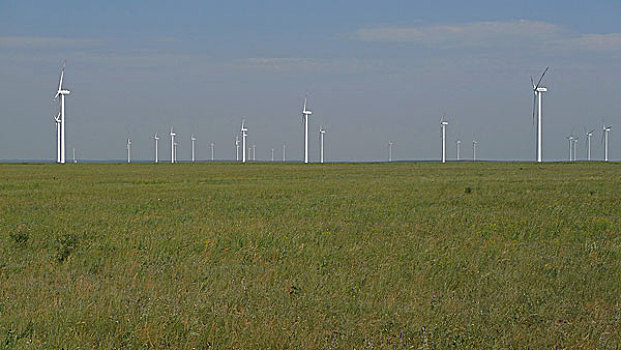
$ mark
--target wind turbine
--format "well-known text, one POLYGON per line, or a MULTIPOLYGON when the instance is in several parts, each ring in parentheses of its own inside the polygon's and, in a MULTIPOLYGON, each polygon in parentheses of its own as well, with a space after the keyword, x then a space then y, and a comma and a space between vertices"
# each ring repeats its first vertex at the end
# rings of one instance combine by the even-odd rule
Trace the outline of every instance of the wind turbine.
POLYGON ((476 161, 476 145, 479 143, 474 139, 472 140, 473 154, 473 161, 476 161))
POLYGON ((321 127, 320 128, 320 163, 324 164, 324 135, 326 131, 326 130, 321 127))
POLYGON ((604 152, 604 160, 607 161, 608 161, 608 151, 609 137, 609 133, 611 130, 611 126, 605 126, 604 124, 603 129, 604 152))
POLYGON ((242 119, 241 127, 242 141, 242 162, 245 163, 246 161, 246 143, 247 133, 248 129, 245 126, 245 119, 242 119))
POLYGON ((542 105, 542 93, 548 91, 546 87, 540 86, 541 82, 549 67, 546 67, 539 80, 536 85, 531 75, 531 81, 533 88, 534 95, 533 106, 533 123, 535 120, 535 113, 537 109, 537 145, 536 154, 537 162, 542 162, 542 115, 541 111, 542 105))
POLYGON ((240 148, 239 134, 236 134, 235 138, 236 156, 236 161, 239 161, 239 146, 240 148))
POLYGON ((77 163, 75 149, 75 147, 72 148, 73 158, 73 163, 77 163))
POLYGON ((393 143, 394 142, 390 141, 388 143, 388 162, 392 162, 392 147, 393 143))
POLYGON ((256 161, 256 145, 253 144, 252 149, 253 157, 253 161, 256 161))
POLYGON ((194 162, 195 162, 195 141, 198 140, 194 137, 193 133, 191 136, 191 161, 194 162))
POLYGON ((213 163, 214 159, 214 145, 216 145, 212 142, 210 143, 211 155, 211 160, 213 163))
POLYGON ((591 131, 586 132, 587 142, 587 160, 590 161, 591 159, 591 138, 593 134, 594 130, 589 130, 591 131))
POLYGON ((577 159, 577 145, 579 137, 575 136, 572 141, 573 145, 573 160, 576 161, 577 159))
POLYGON ((461 145, 462 141, 458 139, 457 141, 456 139, 456 145, 457 151, 456 155, 457 155, 456 157, 457 161, 460 161, 460 153, 461 145))
POLYGON ((566 137, 568 139, 569 145, 569 161, 571 161, 573 160, 572 156, 573 148, 573 142, 574 138, 571 134, 570 136, 566 137))
POLYGON ((448 124, 448 122, 443 118, 445 118, 444 114, 441 119, 442 142, 442 163, 445 163, 446 161, 446 127, 448 124))
POLYGON ((131 163, 131 139, 129 138, 128 137, 126 146, 127 148, 127 163, 131 163))
POLYGON ((311 114, 312 116, 312 112, 306 108, 307 104, 307 99, 305 96, 302 114, 302 116, 304 124, 304 163, 308 163, 309 156, 308 147, 308 119, 311 114))
POLYGON ((176 159, 175 158, 176 153, 175 146, 176 146, 175 139, 176 133, 174 133, 172 126, 171 128, 170 134, 171 140, 171 163, 175 163, 176 159))
POLYGON ((271 148, 271 161, 274 162, 274 148, 271 148))
POLYGON ((286 144, 283 144, 283 149, 282 147, 283 155, 283 162, 286 162, 286 144))
POLYGON ((160 139, 157 135, 157 133, 156 132, 154 136, 155 150, 155 163, 157 163, 159 162, 158 147, 158 140, 160 139))
POLYGON ((60 77, 58 89, 54 99, 55 101, 60 95, 60 110, 59 117, 57 117, 57 149, 57 162, 61 164, 65 164, 65 95, 69 95, 70 91, 62 88, 62 84, 64 75, 65 68, 65 64, 63 64, 60 77))

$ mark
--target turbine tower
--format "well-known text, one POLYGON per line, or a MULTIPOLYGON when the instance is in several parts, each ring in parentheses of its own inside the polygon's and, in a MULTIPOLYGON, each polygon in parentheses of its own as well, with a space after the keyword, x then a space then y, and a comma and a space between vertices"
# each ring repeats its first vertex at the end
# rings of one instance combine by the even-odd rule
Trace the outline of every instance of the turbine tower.
POLYGON ((474 139, 472 140, 473 154, 473 161, 476 161, 476 145, 479 143, 474 139))
POLYGON ((611 126, 605 126, 604 124, 603 128, 603 132, 604 150, 604 160, 607 161, 608 161, 608 153, 609 137, 609 133, 611 130, 611 126))
POLYGON ((590 161, 591 159, 591 138, 593 134, 594 130, 589 130, 591 131, 586 132, 587 142, 587 160, 590 161))
POLYGON ((252 147, 253 161, 256 161, 256 146, 254 143, 252 147))
POLYGON ((571 134, 570 136, 566 137, 568 139, 569 145, 569 161, 571 162, 573 159, 572 155, 573 151, 573 142, 574 138, 571 134))
POLYGON ((171 163, 173 163, 174 164, 176 160, 175 157, 176 153, 175 150, 176 142, 175 144, 175 139, 176 133, 174 133, 172 126, 171 128, 170 134, 171 140, 171 163))
POLYGON ((239 146, 240 148, 239 134, 236 134, 235 139, 236 157, 236 161, 239 161, 239 146))
POLYGON ((388 162, 392 162, 392 147, 393 143, 394 142, 390 141, 388 143, 388 162))
POLYGON ((274 148, 271 148, 271 161, 274 162, 274 148))
POLYGON ((156 135, 158 134, 156 132, 154 136, 155 150, 155 163, 158 163, 159 161, 158 146, 158 142, 160 138, 156 135))
POLYGON ((309 159, 308 144, 308 119, 312 112, 306 108, 307 104, 307 98, 305 98, 303 107, 302 116, 304 124, 304 163, 308 163, 309 159))
POLYGON ((191 161, 194 162, 195 162, 195 143, 196 139, 192 133, 191 138, 191 161))
POLYGON ((211 160, 213 163, 214 159, 214 145, 216 145, 212 142, 210 143, 211 153, 211 160))
POLYGON ((286 162, 286 144, 283 144, 283 149, 282 147, 283 155, 283 162, 286 162))
POLYGON ((537 137, 536 154, 537 162, 542 162, 542 97, 542 93, 548 91, 546 87, 542 87, 540 84, 549 67, 546 67, 539 80, 536 85, 531 75, 531 81, 533 88, 534 95, 533 106, 533 123, 535 120, 535 114, 537 111, 537 137))
POLYGON ((577 159, 577 145, 579 137, 575 136, 572 141, 573 147, 573 161, 576 161, 577 159))
POLYGON ((131 163, 131 139, 129 138, 128 137, 126 146, 127 148, 127 163, 131 163))
POLYGON ((456 146, 457 150, 456 157, 457 161, 460 161, 460 157, 461 143, 462 141, 458 139, 457 141, 456 139, 456 146))
POLYGON ((57 120, 57 162, 61 164, 65 164, 65 95, 69 95, 70 91, 62 88, 62 84, 64 75, 65 68, 65 64, 63 64, 60 77, 58 89, 54 99, 55 101, 60 95, 60 111, 59 115, 56 120, 57 120))
POLYGON ((446 163, 446 127, 449 123, 443 118, 445 118, 444 114, 441 119, 442 142, 442 160, 441 158, 442 163, 446 163))
POLYGON ((77 163, 76 156, 75 147, 72 148, 73 159, 73 163, 77 163))
POLYGON ((248 130, 245 126, 245 119, 242 119, 241 127, 242 143, 242 162, 245 163, 246 161, 246 144, 247 132, 248 130))
POLYGON ((324 164, 324 135, 326 131, 321 126, 320 128, 320 163, 324 164))

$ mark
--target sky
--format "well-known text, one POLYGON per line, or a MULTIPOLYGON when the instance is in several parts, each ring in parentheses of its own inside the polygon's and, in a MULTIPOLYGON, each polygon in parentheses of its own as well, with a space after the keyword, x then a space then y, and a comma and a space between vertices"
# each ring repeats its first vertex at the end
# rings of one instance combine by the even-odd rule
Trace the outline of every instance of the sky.
POLYGON ((272 148, 276 159, 282 159, 282 146, 286 143, 287 161, 303 159, 302 103, 306 95, 313 114, 310 118, 310 161, 319 160, 319 127, 325 127, 325 156, 327 161, 380 161, 388 158, 388 142, 393 142, 393 160, 438 160, 441 155, 440 118, 447 115, 447 160, 456 159, 456 140, 462 140, 461 159, 472 158, 472 140, 477 138, 477 159, 496 160, 533 160, 535 156, 535 130, 532 118, 533 94, 530 76, 539 77, 547 65, 551 67, 541 83, 550 90, 543 96, 543 160, 567 160, 569 135, 578 136, 577 159, 586 158, 586 131, 593 129, 592 159, 603 159, 602 124, 610 125, 610 160, 621 160, 621 0, 427 1, 213 1, 23 1, 4 0, 0 2, 0 161, 55 161, 56 149, 54 116, 58 113, 59 103, 54 100, 62 64, 66 62, 64 87, 72 91, 66 99, 67 160, 75 147, 78 160, 123 160, 126 156, 126 139, 132 138, 132 160, 153 160, 155 132, 160 136, 159 153, 163 161, 170 160, 170 127, 177 133, 179 161, 191 159, 190 136, 196 136, 197 160, 209 160, 212 142, 216 160, 235 159, 235 140, 242 118, 246 118, 249 145, 256 145, 256 160, 270 160, 272 148))

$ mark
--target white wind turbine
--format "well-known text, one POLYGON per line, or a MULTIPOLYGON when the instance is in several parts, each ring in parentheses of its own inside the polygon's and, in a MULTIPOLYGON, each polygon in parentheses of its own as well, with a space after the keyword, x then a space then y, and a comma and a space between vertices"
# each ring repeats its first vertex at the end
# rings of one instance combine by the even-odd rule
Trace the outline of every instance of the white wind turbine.
POLYGON ((445 118, 444 114, 441 119, 441 123, 442 141, 442 160, 441 158, 442 163, 446 163, 446 127, 449 123, 443 118, 445 118))
POLYGON ((246 143, 247 133, 248 129, 245 126, 245 119, 242 119, 241 127, 240 132, 241 130, 242 140, 242 162, 245 163, 247 154, 246 153, 246 143))
POLYGON ((171 163, 175 163, 176 159, 175 158, 176 152, 175 145, 176 147, 175 139, 176 133, 174 133, 172 126, 171 128, 170 134, 171 140, 171 163))
POLYGON ((126 146, 127 150, 127 163, 131 163, 131 139, 129 138, 128 137, 126 146))
POLYGON ((573 151, 573 142, 574 138, 571 134, 570 136, 566 137, 568 141, 569 145, 569 161, 572 161, 573 159, 572 155, 573 151))
POLYGON ((64 75, 65 68, 65 64, 63 64, 60 77, 58 89, 54 99, 55 101, 60 95, 60 112, 57 118, 57 162, 61 164, 65 164, 65 95, 69 95, 70 91, 62 88, 62 84, 64 75))
POLYGON ((474 139, 472 140, 473 154, 473 161, 476 161, 476 145, 479 143, 474 139))
POLYGON ((577 145, 579 137, 575 136, 572 141, 573 149, 573 161, 576 161, 577 159, 577 145))
POLYGON ((191 136, 191 161, 194 162, 195 162, 195 141, 198 140, 194 137, 193 133, 191 136))
POLYGON ((282 150, 283 154, 282 152, 283 158, 283 162, 286 162, 286 144, 283 144, 282 150))
POLYGON ((587 160, 590 161, 591 159, 591 138, 593 134, 594 130, 589 130, 591 131, 586 132, 587 142, 587 160))
POLYGON ((239 136, 240 135, 236 134, 235 139, 236 157, 236 161, 239 161, 239 149, 240 145, 239 136))
POLYGON ((611 130, 611 126, 605 126, 604 124, 603 128, 603 132, 604 150, 604 160, 607 161, 608 161, 609 157, 608 158, 609 151, 608 153, 609 137, 609 133, 611 130))
POLYGON ((548 91, 546 87, 540 86, 541 82, 549 67, 546 67, 539 80, 536 85, 531 75, 531 81, 533 88, 534 95, 533 106, 533 123, 535 120, 535 114, 537 111, 537 145, 536 154, 537 162, 542 162, 542 93, 548 91))
POLYGON ((307 104, 307 98, 305 98, 303 107, 302 116, 304 124, 304 163, 308 163, 309 159, 308 144, 308 119, 311 114, 312 116, 312 112, 306 108, 307 104))
POLYGON ((73 163, 77 163, 76 156, 75 147, 72 148, 73 159, 73 163))
POLYGON ((158 146, 158 142, 160 138, 158 137, 157 133, 154 134, 155 154, 155 163, 158 163, 159 161, 158 146))
POLYGON ((253 161, 256 161, 256 146, 254 143, 252 147, 253 161))
POLYGON ((388 162, 392 162, 392 147, 393 143, 394 142, 390 141, 388 143, 388 162))
POLYGON ((214 147, 216 145, 212 142, 210 143, 211 155, 211 160, 213 163, 214 159, 214 147))
POLYGON ((271 148, 271 161, 274 162, 274 148, 271 148))
POLYGON ((324 135, 326 131, 327 130, 323 129, 320 125, 320 131, 319 129, 320 135, 320 163, 324 164, 324 135))
POLYGON ((457 150, 456 157, 457 161, 460 161, 460 157, 461 145, 462 141, 458 139, 457 141, 456 139, 456 146, 457 150))

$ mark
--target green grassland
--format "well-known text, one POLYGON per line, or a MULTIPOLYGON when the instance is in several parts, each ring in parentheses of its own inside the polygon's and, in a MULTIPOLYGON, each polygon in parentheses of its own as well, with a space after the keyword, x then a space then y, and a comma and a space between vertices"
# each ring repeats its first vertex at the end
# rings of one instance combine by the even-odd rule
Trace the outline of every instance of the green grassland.
POLYGON ((620 349, 621 341, 621 163, 478 163, 290 164, 233 164, 229 163, 169 164, 11 164, 0 165, 0 348, 102 349, 295 349, 529 349, 620 349))

